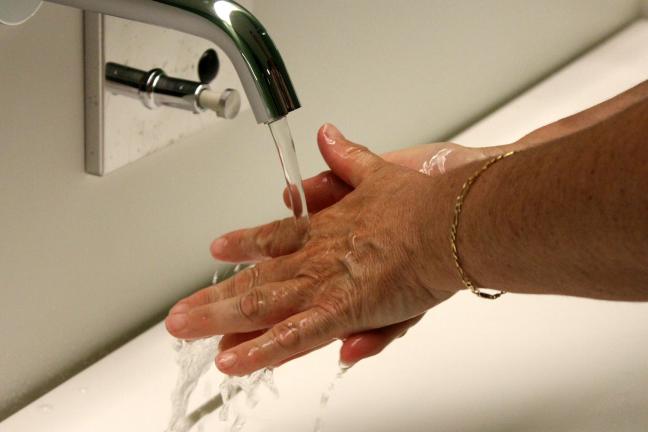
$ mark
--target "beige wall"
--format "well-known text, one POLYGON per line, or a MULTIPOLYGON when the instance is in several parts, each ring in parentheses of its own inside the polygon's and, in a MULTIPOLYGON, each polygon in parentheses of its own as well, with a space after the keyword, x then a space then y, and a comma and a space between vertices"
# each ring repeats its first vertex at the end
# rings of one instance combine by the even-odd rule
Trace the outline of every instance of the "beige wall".
MULTIPOLYGON (((211 237, 223 231, 281 215, 279 168, 266 130, 254 126, 249 112, 219 131, 205 130, 176 145, 100 179, 83 173, 83 106, 81 13, 74 10, 46 4, 36 17, 22 27, 0 27, 0 341, 0 418, 159 318, 175 299, 206 284, 214 267, 206 250, 211 237)), ((282 51, 304 105, 291 119, 304 171, 309 175, 322 168, 313 143, 314 130, 324 121, 335 121, 351 137, 381 151, 445 137, 506 100, 638 15, 640 0, 581 0, 464 2, 419 0, 407 2, 409 10, 393 10, 394 1, 317 1, 283 0, 257 3, 257 11, 282 51)))

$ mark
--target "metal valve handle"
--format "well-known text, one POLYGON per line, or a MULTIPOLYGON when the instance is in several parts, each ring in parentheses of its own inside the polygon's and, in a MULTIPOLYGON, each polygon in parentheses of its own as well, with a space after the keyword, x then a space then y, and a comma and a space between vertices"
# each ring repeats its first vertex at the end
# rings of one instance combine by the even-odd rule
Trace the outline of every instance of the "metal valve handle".
POLYGON ((240 110, 240 96, 237 90, 227 88, 220 96, 211 91, 208 84, 217 76, 220 64, 216 51, 212 49, 205 52, 200 59, 198 67, 200 82, 170 77, 161 69, 157 68, 147 72, 119 64, 110 62, 106 64, 105 77, 108 89, 115 94, 123 95, 140 100, 149 109, 165 106, 186 110, 198 114, 209 109, 215 111, 218 116, 227 119, 235 118, 240 110))

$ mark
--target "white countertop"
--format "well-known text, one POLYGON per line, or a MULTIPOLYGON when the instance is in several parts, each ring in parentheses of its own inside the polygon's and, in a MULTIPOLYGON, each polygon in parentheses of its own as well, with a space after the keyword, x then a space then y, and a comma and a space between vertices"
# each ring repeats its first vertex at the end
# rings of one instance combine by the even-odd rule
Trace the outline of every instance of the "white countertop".
MULTIPOLYGON (((384 432, 391 431, 544 431, 648 431, 648 303, 619 303, 550 296, 508 295, 495 302, 486 302, 464 292, 429 312, 422 322, 380 355, 358 364, 338 384, 324 418, 323 432, 360 431, 384 432)), ((74 377, 0 424, 0 432, 64 431, 68 432, 163 431, 170 415, 170 395, 177 373, 171 339, 161 323, 148 331, 74 377)), ((631 26, 456 137, 457 142, 476 146, 511 142, 535 128, 609 98, 648 78, 648 20, 631 26)), ((319 408, 319 398, 337 371, 337 345, 333 345, 279 368, 274 374, 282 397, 276 399, 266 392, 243 431, 311 431, 319 408)), ((222 376, 213 368, 199 385, 194 405, 212 396, 222 376)), ((204 426, 205 431, 228 430, 213 414, 204 426)))

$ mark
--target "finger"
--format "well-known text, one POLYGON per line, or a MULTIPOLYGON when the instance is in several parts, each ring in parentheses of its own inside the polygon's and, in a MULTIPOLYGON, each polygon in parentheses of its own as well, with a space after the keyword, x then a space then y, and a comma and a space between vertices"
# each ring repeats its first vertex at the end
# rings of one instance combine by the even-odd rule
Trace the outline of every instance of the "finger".
MULTIPOLYGON (((404 330, 394 337, 381 329, 359 333, 344 341, 341 350, 345 350, 345 354, 340 356, 340 363, 348 367, 353 365, 363 359, 379 353, 388 345, 396 339, 402 337, 407 332, 407 328, 412 325, 406 326, 404 322, 392 325, 404 330)), ((277 367, 296 359, 302 357, 328 345, 336 340, 333 339, 325 343, 316 347, 290 357, 273 366, 277 367)), ((249 337, 239 342, 235 341, 228 343, 228 348, 253 338, 249 337)))
MULTIPOLYGON (((353 190, 351 187, 330 171, 326 171, 303 181, 304 190, 308 208, 310 213, 316 213, 328 207, 337 202, 353 190)), ((289 208, 291 208, 290 199, 287 188, 284 192, 284 201, 289 208)))
POLYGON ((339 327, 329 313, 314 308, 295 315, 275 325, 261 336, 220 353, 216 359, 216 365, 223 373, 234 375, 245 375, 262 368, 280 363, 296 355, 326 343, 335 337, 339 327))
POLYGON ((262 262, 248 268, 217 284, 204 288, 181 300, 170 310, 169 314, 188 312, 191 308, 216 302, 242 294, 250 289, 274 282, 288 280, 294 277, 300 262, 289 256, 285 256, 262 262))
MULTIPOLYGON (((230 334, 224 335, 219 344, 219 352, 227 350, 235 346, 253 339, 262 335, 265 331, 254 331, 256 332, 230 334)), ((333 339, 312 349, 310 349, 290 357, 271 367, 278 367, 286 363, 301 357, 326 346, 333 342, 333 339)))
POLYGON ((274 324, 290 316, 303 310, 306 300, 307 286, 313 282, 305 278, 273 283, 254 288, 241 295, 213 303, 195 307, 184 313, 176 313, 169 316, 165 322, 170 333, 177 338, 190 339, 233 333, 242 333, 269 328, 274 324))
POLYGON ((406 333, 408 329, 420 321, 423 315, 421 315, 409 320, 382 328, 356 334, 348 337, 344 341, 340 351, 340 362, 346 365, 353 365, 359 361, 379 353, 392 342, 406 333))
POLYGON ((295 217, 299 218, 304 214, 304 210, 302 207, 302 201, 299 188, 294 184, 290 183, 289 186, 284 189, 284 200, 287 199, 288 201, 288 208, 292 209, 295 217))
MULTIPOLYGON (((227 334, 223 336, 219 343, 219 352, 227 350, 242 343, 253 339, 262 335, 266 331, 254 331, 256 332, 227 334)), ((300 353, 286 359, 277 364, 276 364, 271 367, 278 367, 290 361, 294 360, 326 346, 333 342, 334 340, 329 341, 316 347, 300 353)))
POLYGON ((306 238, 306 222, 301 219, 297 221, 293 218, 287 218, 253 228, 234 231, 224 235, 214 241, 211 246, 211 252, 215 259, 228 262, 253 262, 268 258, 286 255, 294 252, 302 246, 306 238))
POLYGON ((324 347, 335 341, 335 339, 331 339, 331 340, 327 342, 310 349, 287 358, 276 364, 271 367, 278 367, 296 359, 297 359, 311 353, 324 347))
POLYGON ((319 129, 318 136, 318 145, 321 153, 328 165, 337 176, 352 187, 356 187, 367 177, 386 164, 384 160, 364 147, 349 141, 331 124, 326 124, 319 129))
POLYGON ((256 331, 245 333, 237 333, 227 334, 223 336, 219 343, 219 352, 227 350, 233 347, 242 343, 260 336, 265 332, 265 330, 256 331))

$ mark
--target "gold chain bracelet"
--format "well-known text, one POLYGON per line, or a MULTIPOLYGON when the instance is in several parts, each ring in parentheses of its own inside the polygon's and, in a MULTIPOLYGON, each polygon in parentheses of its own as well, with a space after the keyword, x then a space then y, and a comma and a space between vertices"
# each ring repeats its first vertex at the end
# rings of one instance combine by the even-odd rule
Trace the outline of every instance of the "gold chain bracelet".
POLYGON ((514 154, 515 150, 507 153, 501 154, 494 158, 488 161, 485 165, 466 180, 459 195, 456 200, 454 211, 454 217, 450 232, 451 250, 457 270, 464 286, 476 295, 482 298, 492 300, 496 299, 505 294, 505 291, 499 291, 495 293, 491 293, 485 292, 476 287, 467 275, 463 268, 458 252, 457 243, 457 235, 460 215, 466 198, 469 192, 471 187, 478 178, 489 168, 497 162, 514 154))

